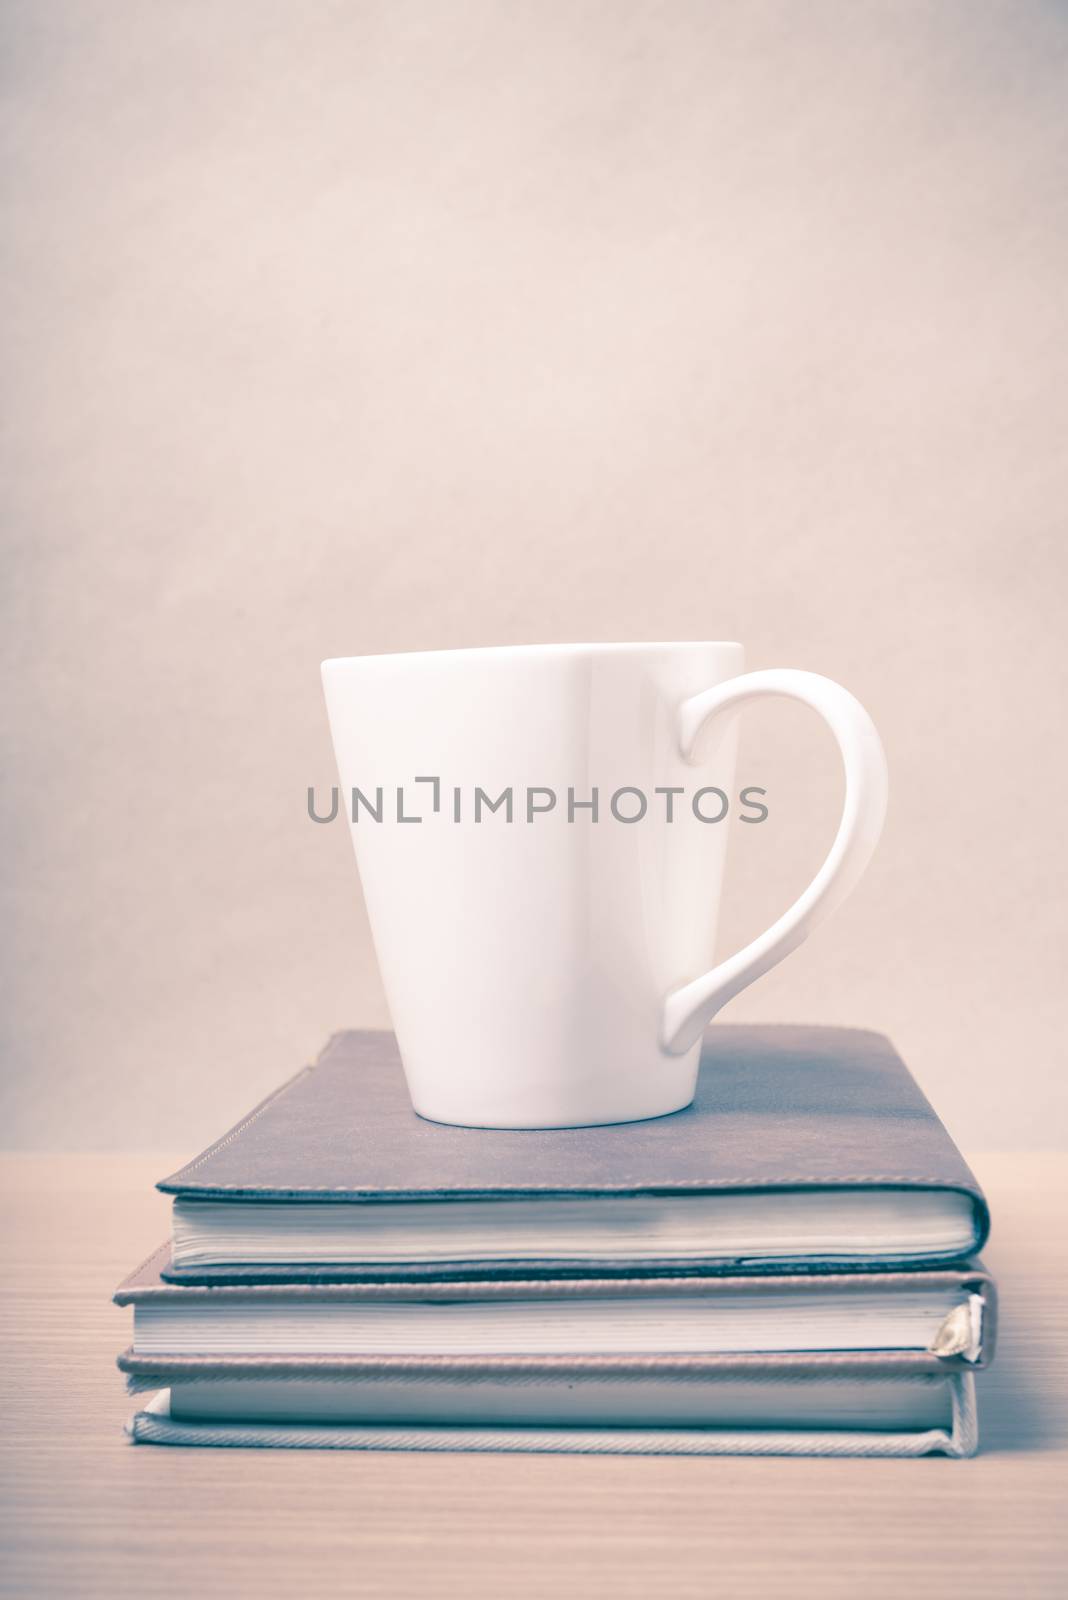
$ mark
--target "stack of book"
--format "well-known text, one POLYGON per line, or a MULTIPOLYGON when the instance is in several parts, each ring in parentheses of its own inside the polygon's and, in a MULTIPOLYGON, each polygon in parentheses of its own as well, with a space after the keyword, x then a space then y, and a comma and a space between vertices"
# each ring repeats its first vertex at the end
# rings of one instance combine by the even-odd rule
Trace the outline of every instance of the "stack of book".
POLYGON ((975 1258, 989 1230, 986 1202, 956 1147, 889 1042, 875 1033, 843 1029, 717 1025, 707 1034, 696 1101, 685 1112, 637 1124, 548 1131, 487 1131, 431 1124, 412 1113, 393 1036, 359 1031, 335 1035, 321 1056, 160 1188, 174 1196, 172 1238, 117 1290, 116 1302, 134 1307, 134 1342, 118 1362, 133 1393, 159 1392, 128 1424, 134 1441, 168 1444, 406 1449, 969 1456, 978 1445, 973 1374, 993 1354, 994 1285, 975 1258))

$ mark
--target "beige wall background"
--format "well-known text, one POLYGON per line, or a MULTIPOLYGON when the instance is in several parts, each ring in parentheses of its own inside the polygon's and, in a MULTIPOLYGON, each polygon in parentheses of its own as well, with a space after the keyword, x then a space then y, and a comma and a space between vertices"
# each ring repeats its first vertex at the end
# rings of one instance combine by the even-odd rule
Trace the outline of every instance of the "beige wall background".
MULTIPOLYGON (((893 781, 889 827, 868 879, 831 925, 730 1008, 732 1018, 838 1021, 889 1030, 964 1146, 1054 1144, 1066 1131, 1064 1083, 1065 288, 1068 277, 1068 9, 1031 0, 791 4, 522 0, 149 4, 5 3, 7 206, 5 292, 7 666, 5 1141, 36 1146, 194 1147, 215 1136, 342 1025, 388 1022, 346 831, 306 820, 305 789, 334 779, 317 666, 326 655, 509 642, 696 637, 743 639, 751 666, 802 665, 840 678, 865 701, 885 736, 893 781)), ((835 753, 815 719, 784 706, 750 714, 740 769, 770 790, 770 823, 735 837, 723 952, 764 926, 811 875, 832 835, 840 789, 835 753)))

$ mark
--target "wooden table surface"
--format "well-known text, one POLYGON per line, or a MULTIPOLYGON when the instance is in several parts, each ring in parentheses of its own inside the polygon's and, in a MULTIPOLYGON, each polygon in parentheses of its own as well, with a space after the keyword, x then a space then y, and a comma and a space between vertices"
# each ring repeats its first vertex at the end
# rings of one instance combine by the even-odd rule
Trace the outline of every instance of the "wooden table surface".
POLYGON ((151 1183, 179 1163, 168 1156, 11 1156, 0 1162, 3 1248, 1 1592, 19 1596, 264 1597, 368 1596, 521 1600, 525 1597, 850 1596, 1020 1597, 1068 1595, 1068 1424, 1065 1327, 1068 1308, 1068 1158, 1052 1155, 991 1156, 974 1162, 991 1200, 996 1227, 986 1258, 1000 1280, 1003 1316, 999 1360, 979 1381, 981 1456, 971 1461, 464 1456, 196 1450, 128 1446, 120 1425, 133 1406, 112 1363, 128 1339, 128 1315, 109 1304, 111 1288, 167 1233, 167 1204, 151 1183))

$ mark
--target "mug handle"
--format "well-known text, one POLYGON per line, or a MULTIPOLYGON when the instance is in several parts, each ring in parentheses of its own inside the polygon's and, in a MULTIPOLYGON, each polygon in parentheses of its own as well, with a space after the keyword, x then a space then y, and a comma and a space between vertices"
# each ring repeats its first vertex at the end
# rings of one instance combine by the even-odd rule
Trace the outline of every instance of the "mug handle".
POLYGON ((715 716, 763 697, 789 697, 821 714, 838 742, 845 770, 846 790, 841 821, 831 849, 813 880, 795 902, 767 931, 709 972, 672 992, 664 1004, 661 1043, 668 1055, 684 1054, 699 1038, 706 1025, 727 1002, 804 942, 810 932, 848 897, 868 865, 882 831, 887 801, 887 771, 884 751, 875 726, 859 701, 834 681, 814 673, 790 669, 775 669, 744 674, 685 700, 679 708, 679 743, 684 760, 694 764, 700 757, 703 731, 715 716))

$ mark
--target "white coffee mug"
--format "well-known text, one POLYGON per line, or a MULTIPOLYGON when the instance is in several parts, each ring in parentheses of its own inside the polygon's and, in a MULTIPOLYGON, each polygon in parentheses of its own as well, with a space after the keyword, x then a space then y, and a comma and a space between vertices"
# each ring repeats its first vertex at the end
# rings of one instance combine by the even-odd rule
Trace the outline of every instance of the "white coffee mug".
MULTIPOLYGON (((853 695, 822 675, 783 669, 744 674, 743 648, 734 642, 523 646, 334 659, 322 663, 323 682, 338 768, 380 967, 414 1108, 425 1119, 468 1126, 538 1128, 623 1122, 674 1113, 694 1098, 701 1033, 720 1007, 799 945, 858 882, 882 830, 887 788, 884 752, 871 719, 853 695), (765 695, 792 697, 820 713, 838 739, 847 777, 844 812, 832 849, 808 888, 779 920, 738 954, 711 965, 729 821, 742 803, 733 790, 738 708, 765 695)), ((755 821, 759 799, 747 793, 745 817, 755 821)))

